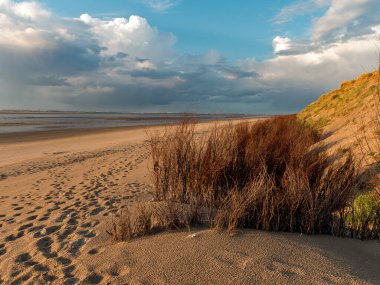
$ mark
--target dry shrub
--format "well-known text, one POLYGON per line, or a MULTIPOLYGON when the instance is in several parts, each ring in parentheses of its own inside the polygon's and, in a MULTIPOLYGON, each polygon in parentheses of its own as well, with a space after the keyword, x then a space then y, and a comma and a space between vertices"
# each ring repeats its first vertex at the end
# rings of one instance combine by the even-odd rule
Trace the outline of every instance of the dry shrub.
POLYGON ((129 211, 126 209, 122 209, 121 208, 120 213, 118 218, 114 218, 112 219, 110 228, 106 231, 114 240, 121 241, 129 240, 133 238, 134 237, 133 230, 133 224, 132 224, 129 211))
POLYGON ((267 230, 304 232, 305 234, 341 232, 334 227, 344 227, 339 216, 349 204, 357 183, 357 175, 355 165, 349 152, 340 158, 327 157, 322 147, 314 147, 321 140, 320 135, 317 131, 298 122, 294 116, 282 116, 252 124, 246 123, 224 126, 213 126, 209 131, 196 133, 196 124, 187 122, 164 133, 151 135, 150 142, 154 166, 152 171, 152 175, 156 193, 156 201, 174 201, 181 204, 196 201, 197 205, 208 213, 210 226, 220 229, 227 229, 230 233, 239 227, 246 227, 267 230))
POLYGON ((138 236, 142 235, 146 235, 150 233, 152 228, 153 224, 152 220, 153 216, 152 210, 147 207, 144 205, 138 205, 136 209, 136 214, 133 223, 133 234, 138 236))
POLYGON ((166 230, 170 230, 186 228, 190 230, 190 227, 195 224, 199 223, 199 217, 198 208, 194 205, 182 204, 170 201, 165 201, 161 202, 155 202, 147 204, 139 204, 131 210, 126 209, 122 209, 119 214, 118 217, 113 219, 107 233, 112 236, 115 241, 127 241, 132 239, 166 230))
POLYGON ((156 226, 159 230, 168 230, 186 228, 190 230, 191 225, 198 223, 199 220, 198 209, 190 205, 186 205, 170 201, 165 201, 165 202, 157 204, 154 211, 155 212, 156 226))

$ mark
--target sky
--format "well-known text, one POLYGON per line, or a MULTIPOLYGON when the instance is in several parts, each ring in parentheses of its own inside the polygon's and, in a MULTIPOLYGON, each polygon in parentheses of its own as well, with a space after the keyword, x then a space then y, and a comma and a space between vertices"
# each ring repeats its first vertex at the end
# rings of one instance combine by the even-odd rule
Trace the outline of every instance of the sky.
POLYGON ((377 68, 380 45, 380 0, 278 0, 266 1, 239 0, 231 1, 209 0, 60 0, 28 1, 0 0, 0 109, 69 110, 101 111, 230 113, 276 114, 297 112, 324 93, 339 87, 340 83, 377 68))

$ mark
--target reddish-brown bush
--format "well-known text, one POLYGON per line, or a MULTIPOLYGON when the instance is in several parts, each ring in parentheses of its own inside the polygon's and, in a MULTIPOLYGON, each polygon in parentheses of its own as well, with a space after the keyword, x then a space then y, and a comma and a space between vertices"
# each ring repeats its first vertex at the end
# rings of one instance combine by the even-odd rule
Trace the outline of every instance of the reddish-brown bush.
POLYGON ((357 175, 355 165, 350 155, 333 159, 325 154, 322 147, 314 147, 320 140, 319 133, 297 121, 294 116, 283 116, 259 122, 224 126, 216 125, 208 131, 197 133, 196 124, 187 122, 164 133, 152 135, 150 141, 154 166, 151 172, 156 192, 156 200, 171 201, 186 204, 191 202, 208 214, 210 225, 219 228, 227 228, 230 232, 239 227, 245 227, 268 230, 295 231, 307 233, 324 233, 339 232, 339 227, 344 226, 339 221, 339 213, 343 213, 353 195, 357 182, 357 175))

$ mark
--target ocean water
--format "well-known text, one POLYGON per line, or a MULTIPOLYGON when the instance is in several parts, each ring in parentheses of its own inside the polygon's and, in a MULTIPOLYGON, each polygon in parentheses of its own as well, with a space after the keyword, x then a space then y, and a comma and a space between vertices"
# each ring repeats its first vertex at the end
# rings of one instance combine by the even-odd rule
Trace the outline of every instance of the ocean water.
POLYGON ((92 113, 86 112, 0 112, 0 134, 22 132, 32 132, 50 130, 90 128, 99 128, 137 126, 158 125, 174 123, 178 122, 186 116, 201 122, 216 120, 220 120, 242 118, 247 118, 259 117, 254 115, 236 114, 196 114, 168 113, 106 113, 96 112, 92 113))

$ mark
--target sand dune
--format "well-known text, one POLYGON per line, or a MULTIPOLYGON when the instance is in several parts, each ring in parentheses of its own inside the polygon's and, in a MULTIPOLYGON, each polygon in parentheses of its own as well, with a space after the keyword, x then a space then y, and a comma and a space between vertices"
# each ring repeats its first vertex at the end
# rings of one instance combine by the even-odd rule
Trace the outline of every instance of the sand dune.
POLYGON ((192 239, 187 232, 164 233, 136 240, 129 243, 117 243, 111 240, 106 231, 112 216, 123 203, 133 203, 150 200, 152 196, 148 172, 149 158, 145 129, 133 129, 52 139, 34 140, 24 143, 1 143, 0 151, 0 284, 380 284, 380 243, 376 241, 363 242, 356 240, 335 238, 327 236, 304 236, 297 234, 271 233, 246 230, 233 237, 209 230, 193 229, 198 235, 192 239))

